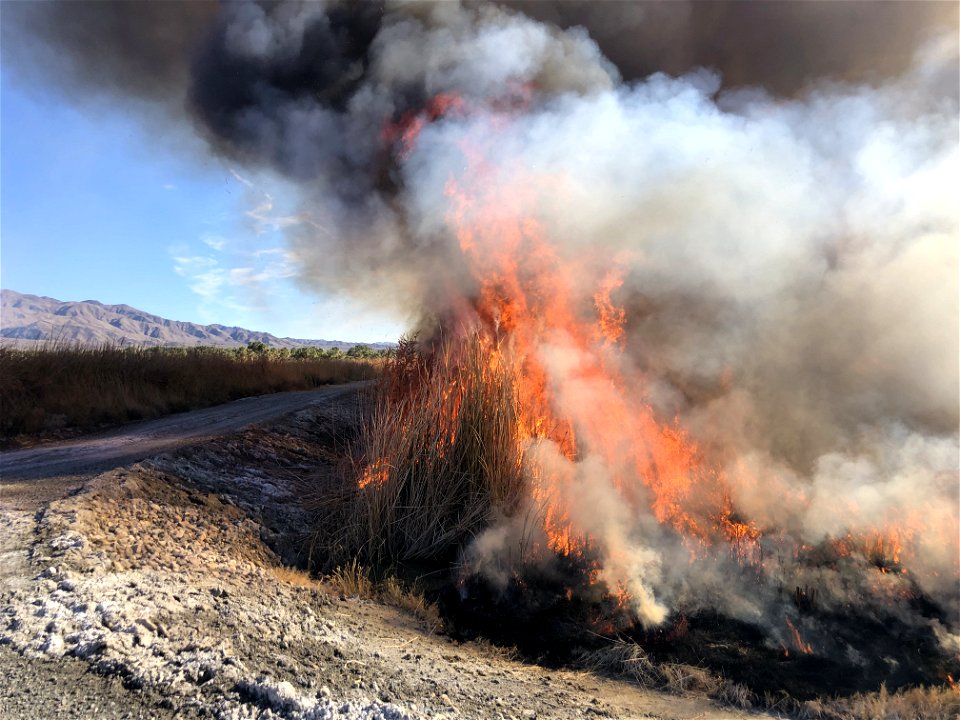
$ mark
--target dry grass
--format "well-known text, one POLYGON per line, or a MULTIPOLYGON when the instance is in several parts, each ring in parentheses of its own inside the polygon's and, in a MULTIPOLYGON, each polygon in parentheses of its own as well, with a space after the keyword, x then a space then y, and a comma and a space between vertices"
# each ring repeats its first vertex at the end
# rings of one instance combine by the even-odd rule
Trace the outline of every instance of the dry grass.
POLYGON ((346 359, 296 359, 263 353, 204 348, 144 348, 108 346, 93 348, 53 345, 31 350, 0 348, 0 438, 8 441, 17 435, 42 436, 147 418, 216 404, 243 397, 279 391, 311 389, 325 384, 373 378, 378 370, 377 362, 346 359))
POLYGON ((909 689, 891 693, 882 686, 879 692, 859 694, 844 698, 808 701, 798 704, 796 715, 803 720, 955 720, 960 716, 960 690, 947 687, 925 687, 909 689))
POLYGON ((401 609, 426 623, 430 632, 434 632, 442 628, 443 622, 437 606, 427 601, 423 593, 392 575, 379 582, 373 580, 369 569, 355 559, 348 563, 337 567, 326 578, 330 588, 336 593, 345 596, 376 600, 401 609))
POLYGON ((268 569, 278 582, 296 587, 313 588, 318 587, 318 582, 311 576, 309 572, 295 568, 286 566, 273 566, 268 569))
POLYGON ((708 696, 727 704, 743 708, 753 707, 758 698, 745 687, 711 672, 705 668, 676 663, 655 663, 638 644, 617 640, 601 648, 583 653, 577 663, 580 667, 596 672, 628 678, 645 688, 667 691, 679 694, 692 693, 708 696))
POLYGON ((350 563, 336 567, 327 579, 332 589, 339 594, 351 597, 372 598, 374 594, 374 584, 370 576, 369 570, 354 559, 350 563))
POLYGON ((577 664, 584 669, 630 679, 645 688, 660 690, 681 694, 690 693, 707 696, 724 704, 744 708, 763 709, 800 720, 956 720, 960 715, 960 691, 947 687, 926 687, 907 689, 890 694, 883 686, 878 692, 858 694, 842 698, 823 698, 801 702, 784 693, 778 695, 766 693, 760 698, 747 688, 703 668, 677 663, 656 663, 635 643, 617 640, 604 647, 581 654, 577 664))
POLYGON ((317 545, 334 564, 356 556, 371 565, 390 566, 413 560, 434 560, 453 557, 472 535, 486 526, 492 513, 508 514, 518 505, 523 489, 516 417, 518 407, 510 372, 494 363, 476 334, 463 340, 449 341, 432 351, 406 341, 387 365, 371 412, 356 444, 347 483, 340 491, 316 493, 317 545))
POLYGON ((435 604, 428 602, 423 593, 402 583, 398 578, 390 576, 379 587, 379 597, 383 602, 403 610, 426 623, 431 632, 435 632, 443 627, 443 622, 438 608, 435 604))

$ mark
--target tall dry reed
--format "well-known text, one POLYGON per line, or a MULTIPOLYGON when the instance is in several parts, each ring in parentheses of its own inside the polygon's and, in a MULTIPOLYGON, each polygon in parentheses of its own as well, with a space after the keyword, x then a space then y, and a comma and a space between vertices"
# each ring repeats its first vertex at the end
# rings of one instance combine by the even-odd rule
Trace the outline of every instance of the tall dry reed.
POLYGON ((521 444, 518 440, 518 405, 511 372, 476 332, 428 346, 409 341, 402 343, 395 357, 388 362, 349 463, 346 482, 338 489, 324 488, 316 493, 312 504, 317 516, 317 545, 326 561, 334 565, 359 557, 363 563, 382 566, 413 561, 452 559, 469 538, 486 526, 494 513, 512 514, 523 496, 521 444))

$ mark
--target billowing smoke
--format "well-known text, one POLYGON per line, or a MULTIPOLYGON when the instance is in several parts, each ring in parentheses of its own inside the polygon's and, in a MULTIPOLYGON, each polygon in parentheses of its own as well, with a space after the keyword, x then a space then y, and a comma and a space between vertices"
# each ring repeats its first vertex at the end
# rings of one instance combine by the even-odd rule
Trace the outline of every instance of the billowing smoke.
MULTIPOLYGON (((490 224, 521 217, 543 229, 556 263, 577 269, 564 288, 579 313, 596 313, 596 291, 615 268, 612 303, 625 310, 625 334, 612 361, 651 414, 685 429, 706 463, 724 477, 733 513, 796 550, 874 533, 899 547, 907 574, 882 573, 891 595, 912 582, 956 617, 959 568, 958 203, 957 7, 951 4, 757 3, 626 4, 516 3, 509 4, 397 3, 164 4, 174 16, 144 23, 135 4, 44 5, 20 11, 19 24, 71 53, 71 79, 182 105, 216 154, 272 170, 300 184, 306 220, 289 233, 306 284, 383 304, 425 323, 475 299, 480 281, 457 230, 463 211, 450 187, 496 200, 479 206, 490 224), (88 33, 103 33, 109 42, 90 43, 88 33)), ((713 606, 754 621, 777 614, 774 587, 739 586, 725 559, 691 564, 681 543, 649 514, 626 512, 610 468, 586 447, 578 463, 543 442, 529 450, 541 470, 557 475, 574 524, 602 544, 607 584, 627 586, 641 620, 654 625, 677 607, 713 606)), ((590 412, 611 389, 588 382, 569 340, 554 332, 537 345, 558 413, 591 426, 590 412)), ((844 573, 815 566, 791 568, 779 581, 821 587, 828 606, 874 591, 879 571, 860 548, 844 573)), ((477 542, 477 562, 512 540, 509 528, 498 527, 477 542)))

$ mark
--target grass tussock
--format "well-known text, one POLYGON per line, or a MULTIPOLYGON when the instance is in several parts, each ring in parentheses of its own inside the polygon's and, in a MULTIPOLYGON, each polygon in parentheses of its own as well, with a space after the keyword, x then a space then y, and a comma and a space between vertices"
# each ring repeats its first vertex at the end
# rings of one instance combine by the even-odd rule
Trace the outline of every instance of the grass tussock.
POLYGON ((519 407, 510 371, 502 364, 499 353, 491 353, 478 334, 430 348, 404 341, 393 358, 387 362, 373 405, 353 452, 346 484, 339 491, 316 493, 317 545, 334 565, 355 557, 375 566, 389 566, 408 562, 449 558, 490 521, 492 513, 509 514, 517 505, 523 492, 521 443, 517 436, 519 407))
POLYGON ((0 348, 0 440, 8 441, 17 436, 40 437, 152 417, 207 406, 249 396, 281 391, 310 389, 327 384, 374 378, 382 361, 377 360, 307 356, 299 358, 290 353, 266 349, 172 348, 152 348, 105 346, 89 348, 56 344, 35 349, 0 348))
POLYGON ((388 604, 401 609, 426 623, 431 631, 436 631, 444 625, 438 607, 427 600, 424 594, 416 589, 405 584, 392 575, 386 579, 380 586, 379 596, 382 601, 388 604))
POLYGON ((333 590, 339 594, 351 597, 373 598, 374 583, 370 576, 369 570, 354 559, 350 563, 336 567, 327 579, 333 590))
POLYGON ((422 592, 391 574, 378 583, 373 580, 370 570, 355 559, 350 562, 335 568, 326 578, 329 586, 333 591, 343 596, 377 600, 391 606, 399 608, 426 623, 431 632, 441 628, 443 623, 439 610, 435 604, 429 602, 422 592))

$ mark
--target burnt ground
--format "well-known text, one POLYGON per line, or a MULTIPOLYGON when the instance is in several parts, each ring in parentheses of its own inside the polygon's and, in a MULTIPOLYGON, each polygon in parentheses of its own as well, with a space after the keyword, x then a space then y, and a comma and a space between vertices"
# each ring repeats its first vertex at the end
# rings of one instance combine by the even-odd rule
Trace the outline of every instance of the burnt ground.
POLYGON ((928 686, 946 686, 948 677, 960 678, 960 658, 945 650, 927 620, 947 620, 944 610, 934 605, 919 592, 908 603, 917 622, 907 625, 893 608, 850 606, 847 612, 829 611, 790 596, 785 598, 808 624, 819 628, 818 642, 806 653, 774 643, 765 629, 709 610, 676 615, 661 628, 651 631, 629 624, 612 601, 586 583, 586 569, 567 558, 547 570, 533 568, 520 580, 514 579, 505 590, 490 588, 481 577, 471 577, 457 588, 438 591, 437 598, 458 638, 483 637, 515 645, 526 658, 552 666, 565 666, 615 640, 636 644, 654 664, 679 664, 706 669, 758 696, 787 696, 799 701, 889 690, 893 691, 928 686), (581 588, 569 594, 568 588, 581 588))
POLYGON ((701 695, 674 695, 645 691, 634 684, 572 669, 553 669, 516 660, 513 651, 439 632, 430 621, 368 598, 351 597, 290 567, 303 562, 310 519, 301 508, 293 488, 312 477, 332 472, 357 408, 355 397, 346 394, 334 403, 314 405, 268 427, 249 429, 92 476, 80 474, 0 485, 0 717, 69 718, 209 717, 230 718, 420 718, 425 717, 524 718, 736 718, 748 713, 719 707, 701 695))

